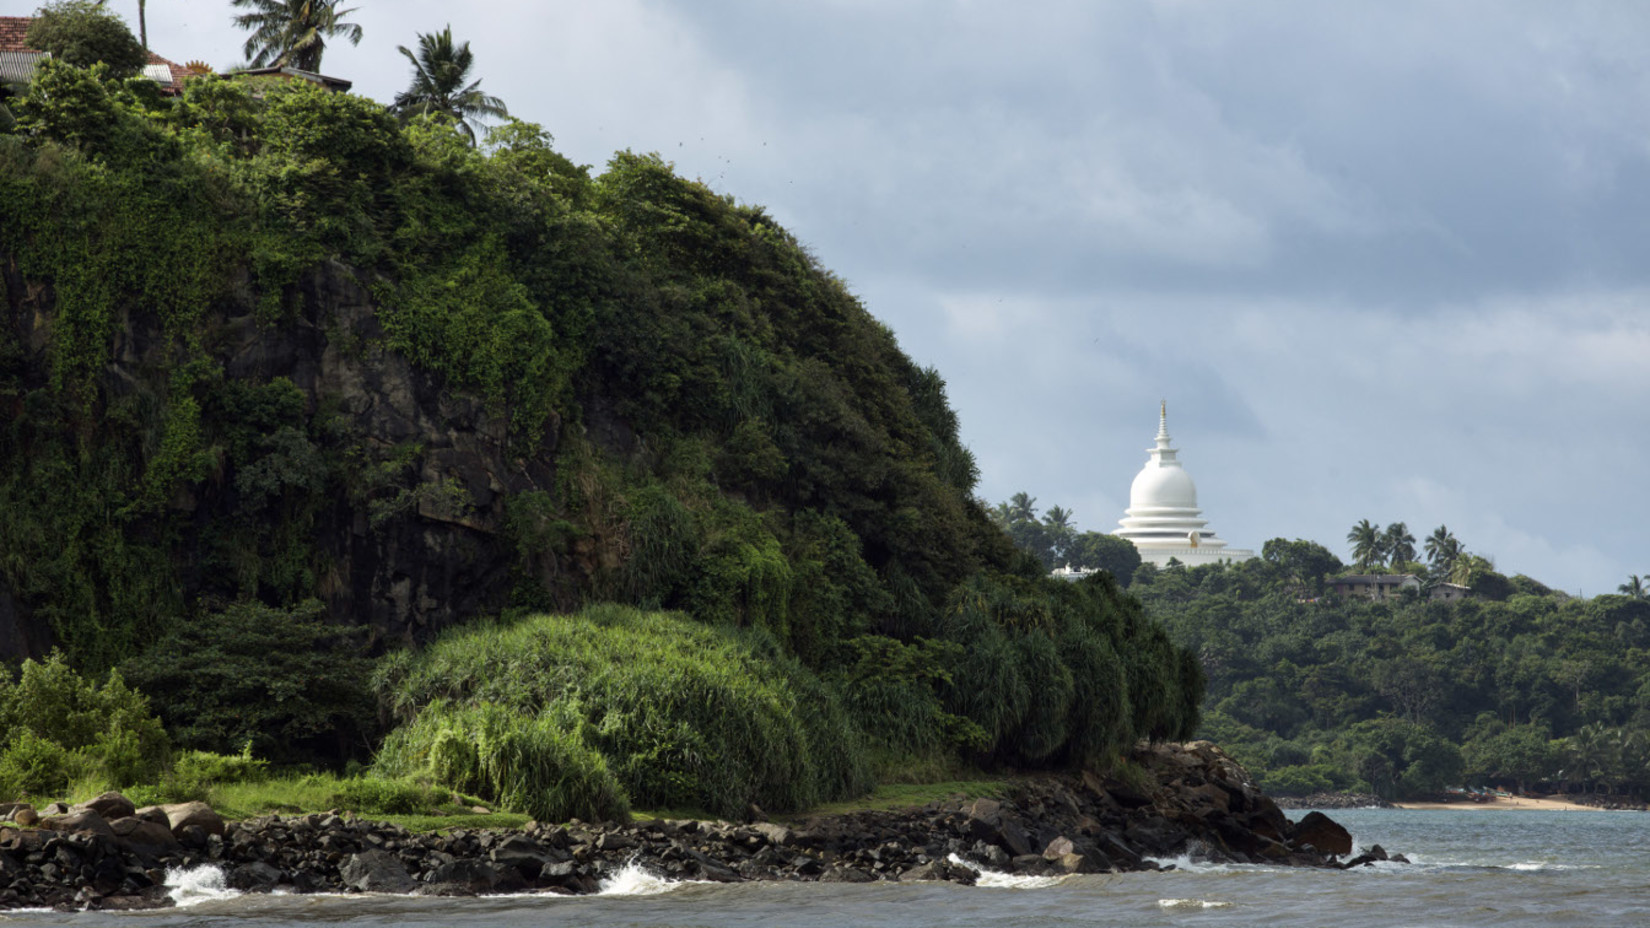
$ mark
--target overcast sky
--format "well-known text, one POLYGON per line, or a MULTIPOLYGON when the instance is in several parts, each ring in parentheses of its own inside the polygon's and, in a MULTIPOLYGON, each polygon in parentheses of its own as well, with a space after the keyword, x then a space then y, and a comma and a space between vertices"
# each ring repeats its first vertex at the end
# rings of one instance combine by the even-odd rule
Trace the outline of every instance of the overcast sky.
MULTIPOLYGON (((471 0, 354 0, 365 40, 329 49, 322 70, 387 103, 410 73, 396 49, 448 24, 473 48, 484 89, 553 133, 562 152, 599 169, 615 150, 656 151, 717 190, 766 207, 894 329, 907 353, 944 374, 992 503, 1020 490, 1075 510, 1079 528, 1113 530, 1155 430, 1160 397, 1212 528, 1234 545, 1258 549, 1268 537, 1311 538, 1348 557, 1345 533, 1359 519, 1406 522, 1418 539, 1445 523, 1471 551, 1572 593, 1611 592, 1631 574, 1650 574, 1650 3, 1428 2, 981 0, 471 0)), ((148 0, 151 47, 173 60, 239 61, 241 41, 228 0, 148 0)), ((110 0, 134 24, 137 0, 110 0)))

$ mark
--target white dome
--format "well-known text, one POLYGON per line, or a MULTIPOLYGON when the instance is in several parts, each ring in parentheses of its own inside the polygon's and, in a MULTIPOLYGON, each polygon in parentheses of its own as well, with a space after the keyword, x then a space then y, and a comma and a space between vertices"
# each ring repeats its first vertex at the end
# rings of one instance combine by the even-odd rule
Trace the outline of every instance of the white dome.
POLYGON ((1198 510, 1195 484, 1189 474, 1176 462, 1161 462, 1154 458, 1145 465, 1131 485, 1129 510, 1134 511, 1144 511, 1161 509, 1198 510))
POLYGON ((1195 483, 1179 462, 1167 429, 1165 404, 1160 413, 1160 425, 1154 448, 1148 450, 1149 458, 1131 485, 1129 507, 1114 534, 1133 543, 1144 559, 1162 567, 1173 559, 1184 563, 1209 563, 1219 560, 1243 560, 1253 557, 1253 551, 1229 549, 1227 543, 1210 530, 1198 507, 1195 483))

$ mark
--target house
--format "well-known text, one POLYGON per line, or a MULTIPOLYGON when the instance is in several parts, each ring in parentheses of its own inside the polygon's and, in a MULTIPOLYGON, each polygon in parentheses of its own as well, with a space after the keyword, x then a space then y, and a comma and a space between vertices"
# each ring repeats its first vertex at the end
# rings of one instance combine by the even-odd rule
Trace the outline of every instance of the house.
POLYGON ((1420 580, 1412 575, 1381 574, 1377 575, 1347 575, 1328 579, 1329 588, 1335 593, 1342 596, 1356 596, 1371 600, 1379 601, 1394 598, 1406 590, 1421 590, 1420 580))
POLYGON ((1466 598, 1471 591, 1471 587, 1453 583, 1438 583, 1430 591, 1429 598, 1434 601, 1452 602, 1466 598))
POLYGON ((349 91, 353 85, 352 81, 303 70, 288 66, 268 66, 270 67, 252 68, 227 72, 219 76, 243 79, 255 82, 274 80, 290 81, 299 80, 315 83, 335 93, 341 93, 349 91))
MULTIPOLYGON (((47 53, 27 46, 26 37, 33 17, 0 16, 0 83, 12 86, 27 86, 39 62, 51 56, 47 53)), ((184 80, 191 72, 188 68, 157 55, 151 51, 148 55, 148 63, 140 73, 157 84, 164 95, 176 95, 181 93, 184 80)))

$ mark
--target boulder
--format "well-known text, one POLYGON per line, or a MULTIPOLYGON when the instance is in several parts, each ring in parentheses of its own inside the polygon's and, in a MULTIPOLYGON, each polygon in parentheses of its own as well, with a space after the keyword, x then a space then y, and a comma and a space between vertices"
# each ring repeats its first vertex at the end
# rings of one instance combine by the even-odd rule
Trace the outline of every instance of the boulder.
POLYGON ((283 878, 282 872, 273 866, 260 861, 241 865, 231 870, 226 877, 226 883, 230 888, 242 891, 267 892, 273 889, 283 878))
POLYGON ((475 859, 461 859, 438 866, 429 872, 426 878, 432 884, 448 884, 455 885, 470 893, 484 893, 492 890, 500 883, 501 875, 494 867, 475 859))
POLYGON ((792 838, 791 830, 785 826, 769 822, 758 822, 748 826, 751 830, 760 834, 771 844, 778 845, 784 845, 790 842, 792 838))
POLYGON ((203 802, 189 802, 185 803, 165 805, 161 807, 167 818, 168 825, 174 834, 182 838, 184 829, 190 826, 197 826, 209 834, 223 836, 225 832, 225 822, 210 806, 203 802))
POLYGON ((135 805, 119 792, 109 791, 75 807, 76 810, 88 810, 96 812, 108 821, 129 817, 135 814, 135 805))
POLYGON ((830 868, 820 875, 819 882, 867 883, 876 881, 876 877, 864 870, 853 867, 839 865, 830 868))
POLYGON ((1321 853, 1344 857, 1352 852, 1352 836, 1344 827, 1320 811, 1311 811, 1295 825, 1293 832, 1293 843, 1297 846, 1310 843, 1321 853))
POLYGON ((417 884, 397 857, 383 850, 373 849, 352 855, 340 868, 339 873, 345 885, 363 892, 408 893, 417 888, 417 884))
POLYGON ((52 815, 41 819, 39 823, 40 828, 53 831, 68 833, 88 832, 113 838, 114 833, 107 821, 98 813, 88 810, 82 810, 63 814, 52 815))

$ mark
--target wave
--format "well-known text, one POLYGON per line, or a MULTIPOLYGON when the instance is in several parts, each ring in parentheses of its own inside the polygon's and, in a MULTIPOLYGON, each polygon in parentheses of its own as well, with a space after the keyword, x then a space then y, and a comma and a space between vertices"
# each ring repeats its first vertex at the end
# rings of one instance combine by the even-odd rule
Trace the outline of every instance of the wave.
POLYGON ((1158 904, 1161 908, 1170 909, 1180 908, 1185 909, 1211 909, 1232 908, 1235 904, 1231 902, 1195 899, 1159 899, 1158 904))
POLYGON ((599 881, 599 895, 608 896, 639 896, 656 895, 668 892, 695 881, 673 881, 657 875, 649 871, 633 859, 608 877, 599 881))
POLYGON ((973 861, 965 859, 952 852, 947 858, 950 863, 965 866, 979 873, 975 886, 987 888, 1032 889, 1044 888, 1058 884, 1064 880, 1066 876, 1041 876, 1019 875, 993 870, 973 861))
POLYGON ((241 893, 228 887, 224 872, 218 867, 206 863, 192 868, 169 869, 166 873, 164 885, 168 888, 168 894, 177 907, 188 907, 208 902, 239 897, 241 893))

